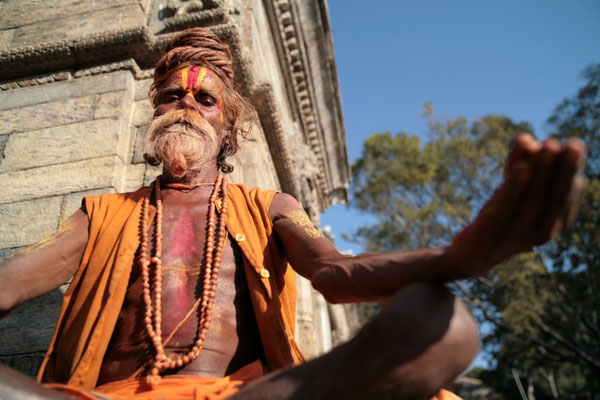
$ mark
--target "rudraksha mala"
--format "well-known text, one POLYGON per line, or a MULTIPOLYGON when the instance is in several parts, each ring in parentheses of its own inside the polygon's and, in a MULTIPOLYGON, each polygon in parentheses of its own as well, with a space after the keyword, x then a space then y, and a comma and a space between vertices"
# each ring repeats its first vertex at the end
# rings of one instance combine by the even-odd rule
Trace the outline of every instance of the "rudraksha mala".
POLYGON ((152 388, 160 383, 161 377, 160 373, 169 369, 180 368, 190 363, 198 357, 206 339, 207 332, 210 326, 222 253, 227 235, 225 225, 227 213, 227 181, 223 175, 218 175, 210 200, 205 247, 205 259, 202 294, 192 308, 163 343, 161 328, 162 319, 161 312, 162 284, 162 208, 161 179, 159 175, 143 201, 141 227, 142 233, 139 263, 141 270, 145 311, 144 323, 156 351, 150 372, 146 377, 146 381, 152 388), (175 358, 175 354, 167 355, 164 348, 180 326, 185 322, 198 306, 200 304, 200 313, 196 340, 188 352, 175 358), (149 253, 150 241, 148 232, 149 226, 149 206, 152 193, 155 192, 156 204, 155 247, 154 256, 149 259, 149 253), (154 285, 152 297, 152 286, 150 282, 150 268, 154 264, 154 285), (217 227, 217 204, 218 200, 220 205, 220 210, 217 227), (219 195, 223 198, 219 202, 219 195))

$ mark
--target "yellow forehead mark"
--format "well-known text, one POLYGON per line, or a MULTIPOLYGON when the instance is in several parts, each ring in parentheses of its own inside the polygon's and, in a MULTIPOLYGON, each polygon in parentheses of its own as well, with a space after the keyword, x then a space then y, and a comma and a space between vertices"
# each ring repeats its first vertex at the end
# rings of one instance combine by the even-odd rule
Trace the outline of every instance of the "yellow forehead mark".
POLYGON ((199 72, 195 83, 194 88, 195 91, 199 89, 203 82, 205 78, 207 73, 207 69, 203 67, 202 67, 199 72))
POLYGON ((185 67, 187 68, 182 69, 181 76, 181 85, 183 89, 183 90, 187 90, 187 81, 188 77, 189 67, 185 67))

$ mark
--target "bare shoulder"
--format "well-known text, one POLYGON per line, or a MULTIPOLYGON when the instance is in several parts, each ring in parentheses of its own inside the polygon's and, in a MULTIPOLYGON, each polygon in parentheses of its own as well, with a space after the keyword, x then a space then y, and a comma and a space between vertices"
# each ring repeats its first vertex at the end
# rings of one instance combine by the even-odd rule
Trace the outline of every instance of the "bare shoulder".
POLYGON ((275 223, 283 218, 287 218, 291 212, 300 212, 305 214, 304 210, 301 204, 292 196, 288 194, 277 192, 274 196, 269 209, 269 213, 274 224, 275 223))

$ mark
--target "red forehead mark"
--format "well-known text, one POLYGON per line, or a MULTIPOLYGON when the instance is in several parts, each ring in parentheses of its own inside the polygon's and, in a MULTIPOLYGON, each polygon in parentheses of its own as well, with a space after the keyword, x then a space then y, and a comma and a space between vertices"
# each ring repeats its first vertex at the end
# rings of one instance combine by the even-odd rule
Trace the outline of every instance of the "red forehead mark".
POLYGON ((181 79, 182 89, 193 92, 197 91, 202 85, 208 71, 205 67, 192 66, 184 68, 181 73, 181 79))
POLYGON ((189 90, 191 89, 194 90, 196 85, 196 81, 198 76, 198 69, 196 66, 192 66, 189 70, 188 74, 187 75, 186 89, 189 90))

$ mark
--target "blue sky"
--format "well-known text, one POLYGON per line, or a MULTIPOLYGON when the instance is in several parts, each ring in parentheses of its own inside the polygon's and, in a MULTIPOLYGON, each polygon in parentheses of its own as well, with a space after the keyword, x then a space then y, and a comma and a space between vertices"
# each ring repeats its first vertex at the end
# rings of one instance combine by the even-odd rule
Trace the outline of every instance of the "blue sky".
MULTIPOLYGON (((363 141, 372 133, 384 131, 418 133, 425 132, 425 125, 420 115, 425 101, 432 101, 437 116, 448 117, 465 116, 470 120, 489 114, 504 114, 516 121, 529 120, 538 136, 545 137, 544 123, 554 108, 563 98, 573 95, 583 83, 579 73, 589 64, 600 61, 600 0, 523 0, 387 1, 329 0, 328 4, 341 92, 350 162, 359 157, 363 141)), ((350 233, 364 223, 365 217, 358 212, 337 204, 322 214, 322 224, 331 226, 338 248, 361 252, 361 246, 342 240, 341 233, 350 233)))

